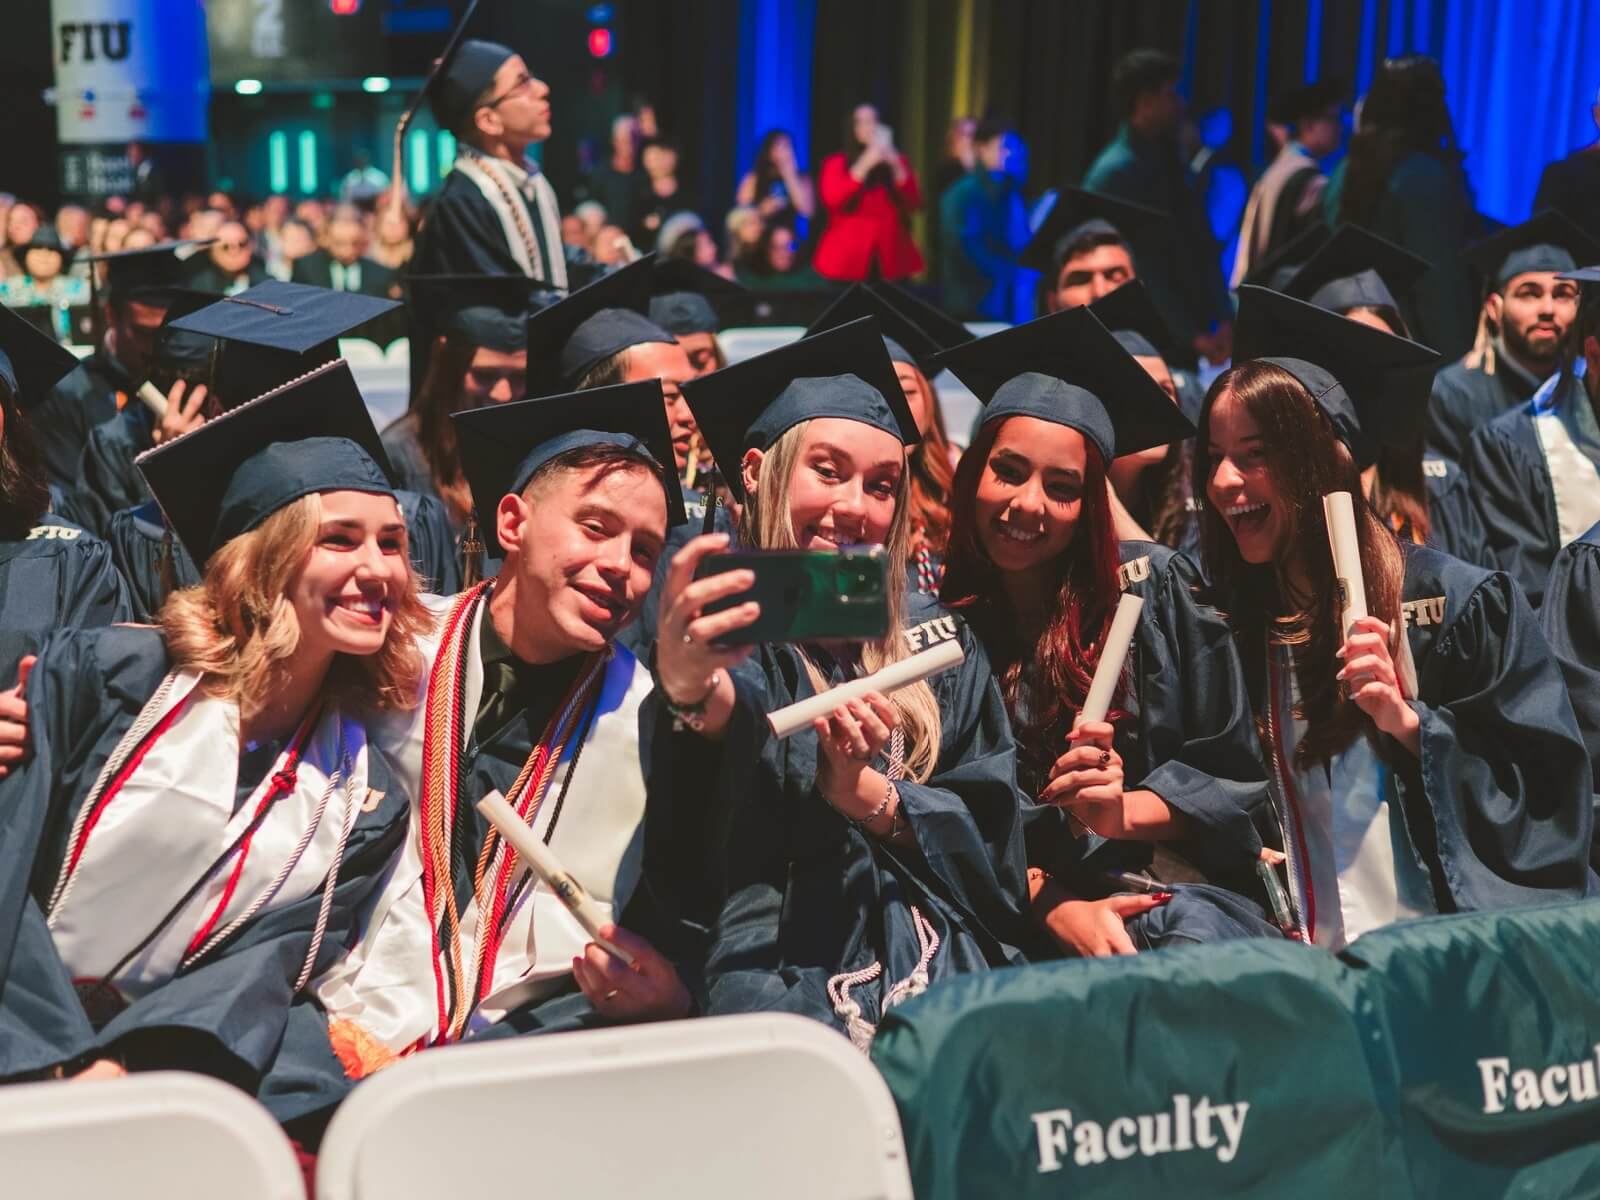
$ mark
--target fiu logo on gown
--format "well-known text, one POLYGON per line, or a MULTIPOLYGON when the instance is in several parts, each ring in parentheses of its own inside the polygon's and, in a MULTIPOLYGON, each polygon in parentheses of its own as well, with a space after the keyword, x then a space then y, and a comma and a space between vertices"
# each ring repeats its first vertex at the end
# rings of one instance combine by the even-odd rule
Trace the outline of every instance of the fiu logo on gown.
POLYGON ((1120 589, 1125 591, 1134 583, 1142 582, 1148 579, 1150 572, 1150 556, 1146 555, 1131 560, 1118 568, 1118 576, 1120 589))
POLYGON ((1403 624, 1407 627, 1421 627, 1443 625, 1445 617, 1446 596, 1438 596, 1404 602, 1401 607, 1403 624))
POLYGON ((31 528, 26 540, 76 540, 81 534, 82 530, 55 525, 40 525, 31 528))
POLYGON ((1230 1163, 1239 1151, 1250 1105, 1246 1102, 1213 1104, 1207 1095, 1192 1101, 1188 1093, 1171 1097, 1171 1111, 1133 1115, 1118 1115, 1106 1123, 1074 1116, 1070 1109, 1045 1110, 1031 1114, 1038 1154, 1037 1173, 1048 1173, 1060 1170, 1069 1158, 1075 1166, 1094 1166, 1113 1160, 1155 1157, 1171 1153, 1198 1150, 1212 1151, 1220 1163, 1230 1163))
POLYGON ((919 652, 941 642, 956 638, 959 633, 954 616, 945 615, 928 620, 906 630, 905 636, 912 652, 919 652))

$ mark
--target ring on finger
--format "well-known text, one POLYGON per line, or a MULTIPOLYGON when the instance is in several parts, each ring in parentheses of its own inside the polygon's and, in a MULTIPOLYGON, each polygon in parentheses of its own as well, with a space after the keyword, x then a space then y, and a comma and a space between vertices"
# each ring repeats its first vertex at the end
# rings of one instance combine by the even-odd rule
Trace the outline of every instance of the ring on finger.
POLYGON ((682 634, 682 643, 685 645, 694 645, 694 639, 687 630, 682 634))
POLYGON ((1111 761, 1111 752, 1102 750, 1099 761, 1099 765, 1102 769, 1108 767, 1111 761))
POLYGON ((620 993, 620 989, 612 989, 604 994, 601 999, 604 1001, 610 1001, 617 997, 620 993))

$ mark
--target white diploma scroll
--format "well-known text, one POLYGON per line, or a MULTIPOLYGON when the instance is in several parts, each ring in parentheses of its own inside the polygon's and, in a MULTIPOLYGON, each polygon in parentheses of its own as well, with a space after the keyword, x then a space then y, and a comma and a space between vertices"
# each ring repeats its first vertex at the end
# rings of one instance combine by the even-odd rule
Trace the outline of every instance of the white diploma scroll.
POLYGON ((1103 722, 1110 709, 1112 699, 1130 648, 1144 600, 1130 593, 1122 593, 1079 717, 1079 723, 1103 722))
POLYGON ((167 409, 167 402, 165 398, 152 382, 146 381, 137 389, 137 394, 140 399, 158 421, 165 417, 167 409))
POLYGON ((629 953, 600 936, 599 929, 607 921, 581 884, 566 870, 550 849, 524 822, 499 791, 492 791, 477 803, 477 808, 527 864, 532 873, 554 893, 595 942, 630 966, 635 962, 629 953))
POLYGON ((1342 632, 1347 637, 1354 622, 1368 615, 1357 531, 1351 494, 1347 492, 1332 492, 1322 497, 1335 577, 1341 593, 1342 632))
POLYGON ((872 674, 846 682, 769 714, 768 723, 775 736, 782 740, 809 728, 816 719, 828 716, 838 706, 849 700, 861 698, 871 691, 878 691, 886 695, 960 665, 964 660, 964 652, 958 640, 950 638, 912 656, 891 664, 872 674))

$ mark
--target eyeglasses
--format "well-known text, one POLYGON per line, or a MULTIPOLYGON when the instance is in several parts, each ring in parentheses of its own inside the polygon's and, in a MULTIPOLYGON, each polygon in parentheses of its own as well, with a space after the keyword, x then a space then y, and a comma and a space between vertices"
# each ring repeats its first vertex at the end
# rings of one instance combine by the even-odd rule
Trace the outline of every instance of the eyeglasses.
POLYGON ((509 88, 498 96, 483 103, 479 107, 493 109, 506 100, 530 87, 534 81, 532 75, 524 71, 509 88))

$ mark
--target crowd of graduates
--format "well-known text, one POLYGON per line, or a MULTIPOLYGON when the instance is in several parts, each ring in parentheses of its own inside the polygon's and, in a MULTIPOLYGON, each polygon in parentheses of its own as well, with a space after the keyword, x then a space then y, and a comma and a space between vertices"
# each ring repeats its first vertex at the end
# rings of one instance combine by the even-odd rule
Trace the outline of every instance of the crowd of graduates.
POLYGON ((1399 920, 1588 898, 1596 893, 1595 774, 1600 742, 1600 248, 1558 214, 1541 214, 1474 247, 1484 335, 1458 364, 1408 336, 1409 289, 1428 264, 1355 224, 1298 237, 1234 291, 1231 364, 1203 390, 1145 287, 1128 226, 1162 217, 1091 189, 1066 189, 1028 252, 1046 266, 1046 316, 980 338, 906 287, 874 280, 844 290, 796 341, 729 365, 718 341, 742 290, 690 261, 648 256, 600 273, 544 236, 550 184, 486 150, 538 88, 509 48, 467 41, 436 85, 441 119, 469 133, 456 175, 472 204, 435 204, 405 294, 419 381, 409 413, 380 432, 335 339, 395 314, 397 301, 270 279, 224 297, 180 287, 182 244, 163 243, 101 258, 102 342, 84 363, 9 309, 0 322, 0 673, 17 685, 0 696, 0 1082, 175 1068, 211 1073, 256 1095, 309 1152, 349 1089, 397 1059, 445 1044, 722 1013, 797 1011, 868 1047, 883 1013, 952 977, 1064 956, 1116 956, 1243 938, 1290 939, 1322 954, 1399 920), (887 628, 866 637, 755 641, 757 569, 704 570, 727 549, 835 552, 881 546, 886 561, 887 628), (775 710, 952 640, 960 664, 908 686, 845 700, 790 738, 768 725, 775 710), (587 930, 476 808, 497 791, 592 895, 606 922, 587 930), (1322 497, 1351 496, 1367 614, 1348 624, 1322 497), (1143 600, 1105 719, 1083 711, 1122 596, 1143 600), (951 436, 932 380, 947 369, 980 400, 977 424, 951 436))

